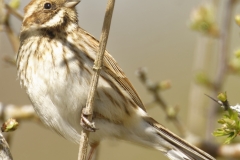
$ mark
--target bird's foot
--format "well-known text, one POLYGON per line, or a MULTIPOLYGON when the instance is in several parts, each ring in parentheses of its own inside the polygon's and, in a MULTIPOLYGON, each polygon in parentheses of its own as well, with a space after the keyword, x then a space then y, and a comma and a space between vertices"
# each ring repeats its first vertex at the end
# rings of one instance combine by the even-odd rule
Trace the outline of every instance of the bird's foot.
POLYGON ((87 113, 86 112, 85 108, 83 108, 81 116, 80 124, 83 128, 84 129, 90 132, 95 132, 97 129, 95 126, 94 122, 90 122, 88 118, 89 114, 87 113))

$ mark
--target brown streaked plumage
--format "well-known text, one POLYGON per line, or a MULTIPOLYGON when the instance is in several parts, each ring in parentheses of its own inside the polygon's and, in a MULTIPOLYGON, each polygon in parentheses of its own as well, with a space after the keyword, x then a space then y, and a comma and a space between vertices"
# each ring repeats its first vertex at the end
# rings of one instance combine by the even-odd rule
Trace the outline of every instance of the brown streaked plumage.
MULTIPOLYGON (((25 14, 20 37, 21 43, 17 58, 17 66, 19 79, 21 84, 25 89, 33 105, 36 112, 45 124, 64 137, 70 140, 79 143, 79 134, 82 129, 80 123, 80 114, 86 103, 91 77, 93 73, 92 66, 98 50, 99 42, 92 36, 78 26, 78 21, 75 7, 79 2, 79 0, 32 0, 25 8, 25 14)), ((95 146, 103 139, 112 137, 133 142, 154 148, 161 151, 171 160, 214 160, 214 158, 197 148, 189 144, 162 126, 152 118, 148 116, 141 100, 132 85, 111 55, 106 50, 105 54, 103 68, 100 75, 95 102, 93 121, 99 130, 90 134, 90 145, 95 146)))

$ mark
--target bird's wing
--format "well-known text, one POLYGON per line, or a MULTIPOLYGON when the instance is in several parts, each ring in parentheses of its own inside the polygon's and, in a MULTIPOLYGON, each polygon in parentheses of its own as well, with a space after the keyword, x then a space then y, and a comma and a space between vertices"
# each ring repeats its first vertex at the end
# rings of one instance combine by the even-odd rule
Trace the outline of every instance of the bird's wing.
POLYGON ((145 108, 141 100, 136 91, 128 79, 125 75, 121 68, 119 67, 117 63, 111 55, 106 51, 105 53, 104 60, 104 64, 103 64, 105 68, 104 68, 106 72, 114 78, 121 86, 131 97, 136 104, 145 111, 145 108))
MULTIPOLYGON (((114 58, 106 51, 104 56, 103 63, 104 71, 107 73, 118 82, 123 89, 128 93, 136 104, 137 105, 142 109, 145 111, 147 111, 146 110, 140 98, 132 85, 122 70, 118 65, 114 58)), ((88 44, 90 45, 94 45, 93 47, 94 49, 98 49, 99 43, 99 41, 90 34, 83 29, 82 28, 78 28, 80 29, 80 32, 84 32, 84 34, 88 36, 89 42, 92 42, 88 44)), ((95 59, 97 55, 97 50, 95 50, 95 55, 91 55, 95 57, 91 57, 94 59, 95 59)), ((91 56, 90 54, 89 56, 91 56)))

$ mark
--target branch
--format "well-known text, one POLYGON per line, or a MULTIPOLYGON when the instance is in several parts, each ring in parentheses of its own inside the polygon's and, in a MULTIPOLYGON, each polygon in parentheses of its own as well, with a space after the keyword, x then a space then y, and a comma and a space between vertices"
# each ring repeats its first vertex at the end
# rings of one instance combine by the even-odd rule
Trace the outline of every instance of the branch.
MULTIPOLYGON (((21 106, 10 104, 5 104, 1 102, 0 103, 0 119, 1 121, 5 121, 11 118, 12 118, 16 119, 20 121, 21 120, 33 120, 37 123, 42 125, 42 124, 39 118, 36 114, 34 110, 32 105, 21 105, 21 106)), ((5 138, 9 144, 11 144, 12 136, 12 134, 4 134, 5 138)))
POLYGON ((0 7, 1 12, 0 13, 1 19, 0 23, 4 25, 5 27, 5 31, 12 45, 13 49, 15 53, 16 54, 18 50, 19 46, 19 42, 20 43, 18 38, 14 32, 13 32, 12 28, 9 23, 9 18, 10 14, 13 14, 14 15, 21 20, 23 19, 20 13, 19 13, 14 9, 9 6, 10 5, 5 4, 3 0, 0 1, 0 5, 1 9, 0 7), (7 11, 5 14, 4 9, 7 9, 7 11))
POLYGON ((21 21, 23 21, 23 17, 22 14, 17 11, 11 7, 7 4, 5 4, 6 9, 13 15, 19 19, 21 21))
POLYGON ((9 23, 9 18, 8 16, 5 22, 5 29, 7 30, 5 30, 8 37, 10 41, 10 44, 11 42, 15 55, 18 51, 19 45, 20 43, 18 38, 14 32, 13 31, 9 23))
POLYGON ((0 152, 0 159, 3 160, 13 160, 9 147, 8 143, 7 142, 2 134, 1 130, 0 132, 0 149, 1 147, 0 152))
POLYGON ((4 20, 5 16, 4 9, 4 4, 5 4, 3 0, 0 0, 0 24, 2 24, 4 20))
MULTIPOLYGON (((218 92, 220 92, 223 85, 224 81, 225 80, 228 66, 227 67, 228 57, 227 58, 228 52, 229 42, 230 32, 231 22, 232 18, 233 8, 236 1, 234 0, 227 0, 223 6, 224 6, 224 10, 222 23, 221 30, 220 40, 219 49, 219 59, 218 61, 219 65, 218 65, 214 82, 214 88, 212 97, 217 97, 218 92)), ((208 117, 207 127, 206 134, 206 138, 207 140, 211 140, 210 134, 216 121, 216 113, 218 108, 216 103, 212 101, 209 108, 208 117)))
POLYGON ((226 157, 224 158, 228 157, 235 158, 239 158, 240 156, 240 144, 233 144, 231 145, 221 145, 223 146, 219 147, 218 154, 219 152, 218 156, 221 157, 226 157))
POLYGON ((172 115, 170 110, 167 104, 159 93, 161 88, 160 89, 159 84, 156 84, 152 83, 150 79, 148 78, 147 73, 144 68, 141 68, 137 70, 137 75, 142 83, 144 84, 147 90, 151 93, 154 98, 153 103, 157 103, 163 109, 167 116, 173 123, 180 133, 182 137, 185 137, 187 132, 185 127, 184 127, 180 121, 177 116, 177 111, 175 108, 172 115), (170 111, 171 113, 169 113, 170 111))
POLYGON ((35 112, 32 105, 23 105, 19 106, 11 104, 5 104, 1 102, 0 103, 0 119, 4 121, 5 121, 10 118, 14 118, 19 120, 38 119, 38 117, 35 112))
POLYGON ((10 151, 9 146, 2 133, 3 132, 10 132, 16 130, 18 126, 18 122, 14 119, 9 119, 2 125, 0 133, 0 159, 3 160, 11 160, 13 159, 10 151))
MULTIPOLYGON (((99 52, 96 59, 95 60, 93 68, 94 72, 94 74, 91 81, 90 90, 89 92, 85 110, 85 113, 83 114, 89 115, 88 118, 89 121, 92 121, 93 108, 94 100, 95 95, 97 87, 99 77, 102 66, 104 55, 107 43, 108 37, 109 34, 111 21, 114 8, 115 0, 109 0, 108 2, 104 20, 101 37, 100 40, 99 52)), ((85 160, 87 155, 88 138, 89 132, 83 129, 81 133, 80 143, 79 150, 78 160, 85 160)))
POLYGON ((200 142, 197 146, 207 152, 211 155, 215 157, 218 157, 222 159, 233 158, 239 159, 240 157, 240 144, 233 144, 227 145, 225 144, 221 145, 214 143, 208 142, 210 141, 206 141, 204 142, 200 142))
MULTIPOLYGON (((202 93, 206 93, 206 89, 194 81, 192 81, 190 85, 189 95, 188 100, 188 105, 187 126, 189 130, 195 133, 201 133, 203 128, 205 127, 203 123, 196 125, 196 121, 199 122, 204 122, 206 121, 206 117, 202 116, 206 114, 206 109, 202 107, 205 105, 206 101, 206 96, 202 93)), ((204 72, 209 71, 210 66, 209 59, 211 60, 212 57, 210 57, 212 51, 209 46, 211 40, 207 37, 204 35, 199 35, 196 49, 194 55, 192 70, 193 75, 200 71, 201 70, 206 71, 204 72)))

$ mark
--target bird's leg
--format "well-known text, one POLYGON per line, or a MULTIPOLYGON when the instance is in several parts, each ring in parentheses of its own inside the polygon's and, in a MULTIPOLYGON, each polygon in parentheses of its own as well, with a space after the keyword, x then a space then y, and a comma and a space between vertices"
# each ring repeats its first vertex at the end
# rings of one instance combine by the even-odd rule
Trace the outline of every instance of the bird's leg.
POLYGON ((97 152, 97 148, 99 145, 98 141, 97 143, 91 144, 90 146, 91 148, 89 152, 87 160, 94 160, 92 159, 95 154, 95 157, 97 152))
POLYGON ((83 108, 82 111, 81 117, 80 124, 83 128, 84 129, 90 132, 95 132, 97 129, 94 124, 94 123, 89 121, 88 118, 89 114, 86 113, 85 108, 83 108))

